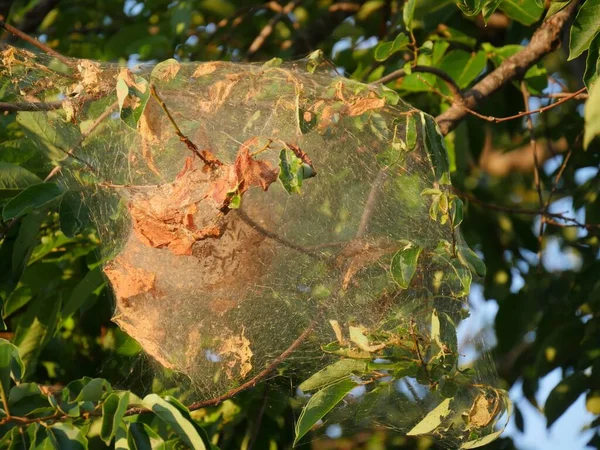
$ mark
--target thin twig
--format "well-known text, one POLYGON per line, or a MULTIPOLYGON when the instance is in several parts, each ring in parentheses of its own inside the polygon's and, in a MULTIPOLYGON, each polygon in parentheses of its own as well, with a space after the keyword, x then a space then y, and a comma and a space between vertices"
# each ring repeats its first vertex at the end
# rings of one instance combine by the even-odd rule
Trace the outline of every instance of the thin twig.
POLYGON ((596 229, 600 229, 600 224, 594 224, 580 223, 576 218, 566 217, 560 213, 550 213, 552 212, 537 209, 517 208, 504 206, 486 202, 470 194, 453 187, 453 191, 460 197, 484 208, 516 215, 529 215, 533 216, 542 215, 549 219, 554 219, 564 221, 571 225, 564 225, 567 226, 574 226, 589 230, 596 229))
POLYGON ((322 254, 309 250, 282 237, 275 233, 264 228, 249 217, 244 211, 237 208, 236 213, 241 220, 261 234, 268 238, 277 242, 287 247, 319 260, 323 260, 325 258, 322 254))
POLYGON ((54 57, 68 66, 72 66, 73 62, 68 58, 57 52, 51 48, 44 44, 38 40, 30 36, 18 29, 10 25, 3 21, 0 21, 0 27, 4 29, 15 36, 29 43, 44 52, 54 57))
POLYGON ((215 406, 233 397, 239 393, 249 388, 253 387, 265 378, 273 371, 290 355, 299 347, 314 329, 317 323, 316 320, 311 323, 293 343, 270 364, 249 381, 230 391, 218 397, 211 399, 194 403, 188 406, 188 410, 192 411, 210 406, 215 406))
MULTIPOLYGON (((93 123, 86 131, 82 133, 81 137, 78 142, 67 151, 67 156, 72 157, 75 150, 81 146, 84 142, 96 129, 114 110, 118 105, 118 100, 112 104, 108 106, 105 110, 93 123)), ((52 169, 52 171, 48 174, 44 180, 46 182, 52 178, 62 170, 62 166, 58 165, 52 169)))
POLYGON ((555 99, 553 98, 561 99, 567 97, 577 100, 581 100, 586 101, 589 97, 589 93, 583 93, 577 94, 579 93, 565 92, 557 92, 559 93, 537 94, 531 94, 531 97, 542 98, 546 98, 555 99))
POLYGON ((212 169, 215 169, 223 165, 212 153, 206 150, 199 150, 197 146, 186 136, 182 132, 174 119, 165 103, 158 94, 154 85, 150 84, 150 90, 152 95, 157 101, 167 116, 175 131, 175 132, 180 139, 187 147, 191 151, 203 161, 205 165, 212 169))
MULTIPOLYGON (((545 212, 547 211, 544 201, 540 176, 540 169, 539 160, 537 152, 537 142, 535 136, 533 121, 531 117, 529 103, 530 97, 525 80, 521 81, 520 85, 524 103, 525 113, 527 113, 526 122, 529 134, 530 145, 533 156, 533 166, 534 182, 538 196, 540 209, 545 212)), ((541 263, 544 229, 546 216, 543 213, 540 217, 540 224, 538 234, 538 271, 541 271, 542 267, 541 263)), ((568 98, 561 100, 565 102, 568 98)))
MULTIPOLYGON (((462 97, 462 93, 458 84, 449 74, 442 70, 434 67, 417 65, 411 68, 411 72, 420 73, 427 73, 432 74, 446 82, 454 97, 458 102, 462 97)), ((399 69, 371 83, 372 84, 385 84, 397 79, 404 77, 408 74, 405 69, 399 69)))

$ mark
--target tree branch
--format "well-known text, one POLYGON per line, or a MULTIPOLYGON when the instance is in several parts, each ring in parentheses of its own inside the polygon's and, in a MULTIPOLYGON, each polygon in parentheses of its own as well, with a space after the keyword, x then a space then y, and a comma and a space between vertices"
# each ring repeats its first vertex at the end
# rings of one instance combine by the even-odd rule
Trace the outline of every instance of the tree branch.
POLYGON ((477 107, 481 101, 500 89, 510 81, 521 76, 544 56, 554 50, 560 41, 560 35, 561 31, 576 9, 578 2, 572 2, 570 5, 544 22, 534 33, 528 45, 522 50, 507 59, 495 70, 485 77, 470 90, 463 94, 464 107, 460 104, 455 104, 436 118, 441 131, 445 135, 455 128, 458 124, 469 112, 464 108, 473 109, 477 107))
POLYGON ((0 27, 4 29, 13 35, 29 43, 37 48, 42 51, 54 57, 68 66, 72 66, 72 61, 68 58, 57 52, 43 43, 20 30, 8 24, 3 21, 0 21, 0 27))
POLYGON ((47 111, 54 110, 62 108, 62 102, 58 101, 53 102, 24 102, 16 103, 0 102, 0 111, 5 112, 28 111, 47 111))

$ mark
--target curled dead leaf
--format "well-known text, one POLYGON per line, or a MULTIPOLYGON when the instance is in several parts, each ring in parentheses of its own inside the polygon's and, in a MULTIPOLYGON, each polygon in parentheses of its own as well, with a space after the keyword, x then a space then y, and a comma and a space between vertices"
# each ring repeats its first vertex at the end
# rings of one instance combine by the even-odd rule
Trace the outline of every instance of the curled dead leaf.
POLYGON ((192 78, 196 78, 213 73, 216 70, 218 62, 206 62, 208 63, 203 63, 198 65, 196 69, 192 75, 192 78))
POLYGON ((357 116, 362 114, 368 111, 382 108, 385 104, 385 99, 376 97, 377 98, 359 98, 354 100, 348 104, 347 108, 347 112, 349 116, 357 116))
POLYGON ((475 427, 480 428, 485 427, 491 423, 494 418, 498 413, 500 400, 497 396, 489 398, 485 393, 480 393, 475 399, 469 412, 469 425, 475 427))
POLYGON ((251 361, 253 353, 250 347, 250 342, 244 335, 244 329, 243 327, 240 336, 231 336, 223 341, 217 353, 226 360, 225 364, 226 368, 226 374, 229 379, 233 379, 234 377, 233 370, 238 366, 239 375, 243 380, 252 369, 251 361))

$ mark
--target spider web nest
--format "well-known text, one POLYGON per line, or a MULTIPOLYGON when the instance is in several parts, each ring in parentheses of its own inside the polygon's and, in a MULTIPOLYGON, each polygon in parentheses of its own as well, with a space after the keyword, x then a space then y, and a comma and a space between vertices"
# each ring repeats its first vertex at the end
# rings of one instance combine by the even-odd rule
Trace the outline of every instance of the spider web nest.
POLYGON ((326 421, 392 428, 402 433, 435 435, 445 446, 471 448, 493 440, 498 434, 495 425, 510 405, 505 393, 498 389, 494 366, 481 341, 465 343, 479 349, 477 361, 461 367, 456 327, 468 316, 467 298, 473 277, 484 274, 485 267, 466 245, 459 232, 463 204, 451 191, 447 154, 433 118, 403 102, 396 93, 382 86, 367 85, 337 76, 317 55, 290 64, 276 59, 262 65, 221 62, 183 63, 173 60, 130 68, 85 60, 69 60, 68 65, 51 57, 9 47, 2 51, 2 101, 30 105, 16 117, 23 131, 61 172, 62 200, 59 213, 66 232, 77 233, 85 216, 92 218, 102 243, 105 273, 115 294, 114 322, 140 344, 146 353, 164 367, 187 376, 205 399, 220 395, 259 374, 306 333, 308 337, 279 365, 304 380, 299 388, 316 396, 335 393, 345 399, 326 417, 326 421))

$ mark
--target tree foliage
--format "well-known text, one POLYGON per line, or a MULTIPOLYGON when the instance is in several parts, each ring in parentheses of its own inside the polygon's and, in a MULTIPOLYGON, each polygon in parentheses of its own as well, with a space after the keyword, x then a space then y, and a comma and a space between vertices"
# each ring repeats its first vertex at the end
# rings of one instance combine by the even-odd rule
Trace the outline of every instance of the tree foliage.
MULTIPOLYGON (((218 0, 145 1, 40 0, 0 2, 0 14, 19 29, 36 37, 62 55, 100 60, 164 61, 162 68, 167 71, 170 57, 183 61, 296 59, 319 49, 347 77, 368 83, 383 82, 409 103, 436 117, 449 149, 453 194, 430 188, 432 220, 461 224, 467 241, 488 266, 482 294, 500 305, 495 321, 495 358, 506 388, 521 381, 526 399, 545 413, 549 427, 583 394, 587 408, 596 418, 589 425, 596 433, 589 444, 600 448, 600 374, 600 262, 598 256, 600 221, 600 115, 600 88, 596 82, 600 69, 600 4, 597 0, 544 2, 540 0, 433 0, 330 2, 295 1, 287 4, 218 0), (559 368, 564 377, 541 406, 534 397, 541 378, 559 368)), ((357 384, 350 377, 377 370, 359 359, 344 359, 303 381, 299 388, 315 392, 301 413, 285 385, 275 379, 221 402, 191 405, 180 390, 167 390, 139 356, 139 345, 111 323, 112 298, 99 269, 98 238, 80 223, 66 192, 43 180, 53 176, 53 150, 72 139, 25 112, 15 116, 20 105, 4 101, 0 94, 0 207, 0 293, 5 340, 0 341, 1 448, 179 448, 287 448, 300 438, 357 384), (28 136, 32 132, 46 143, 47 154, 41 154, 28 136), (149 391, 154 391, 141 399, 133 393, 149 391)), ((290 193, 298 191, 309 169, 292 151, 281 151, 279 178, 290 193)), ((391 272, 398 286, 409 286, 423 249, 410 245, 393 256, 391 272)), ((117 90, 121 118, 134 127, 148 99, 119 79, 117 90), (124 106, 131 95, 140 100, 133 109, 124 106)), ((408 434, 419 435, 435 429, 451 413, 450 400, 444 400, 408 434)), ((369 341, 360 330, 348 330, 353 349, 332 343, 331 352, 369 350, 369 341)), ((391 448, 415 446, 415 441, 398 442, 380 430, 362 438, 364 447, 383 439, 391 448)), ((485 270, 476 254, 465 248, 462 264, 482 276, 485 270)), ((391 369, 403 373, 418 369, 400 358, 391 369)), ((405 146, 417 141, 411 124, 406 124, 405 146)), ((7 31, 2 38, 9 43, 32 47, 7 31)), ((439 328, 452 321, 434 313, 439 328)), ((508 439, 489 445, 510 449, 508 439)), ((235 208, 235 195, 226 206, 235 208)))

